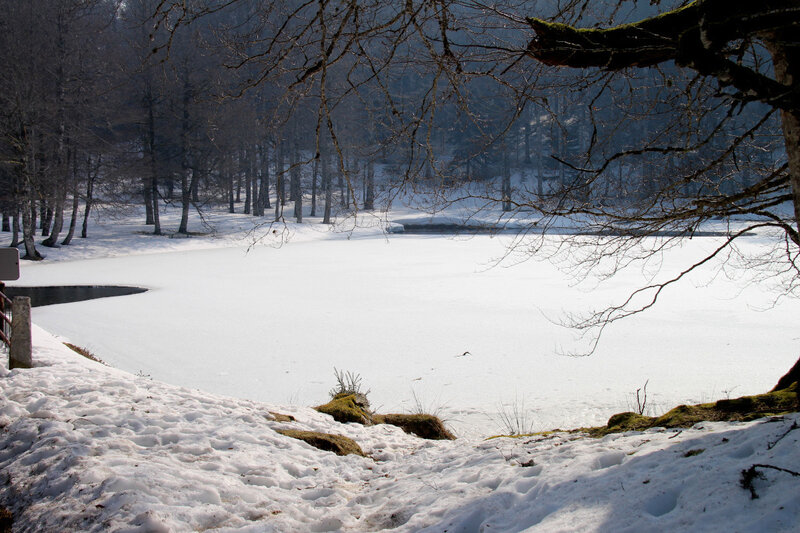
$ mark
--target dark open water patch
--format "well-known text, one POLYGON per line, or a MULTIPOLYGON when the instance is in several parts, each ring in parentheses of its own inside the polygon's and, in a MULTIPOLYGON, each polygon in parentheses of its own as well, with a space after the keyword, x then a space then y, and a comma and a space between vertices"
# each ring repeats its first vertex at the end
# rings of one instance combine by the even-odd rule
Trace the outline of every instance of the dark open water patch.
MULTIPOLYGON (((512 225, 505 226, 475 225, 467 225, 448 223, 397 223, 389 229, 389 233, 417 234, 459 235, 500 234, 514 234, 529 233, 533 235, 542 234, 542 229, 535 227, 527 227, 512 225)), ((595 231, 572 227, 546 227, 543 232, 549 235, 565 235, 611 237, 722 237, 730 235, 723 231, 697 231, 691 232, 687 230, 664 230, 645 233, 635 230, 612 229, 595 231)))
POLYGON ((107 297, 120 296, 142 293, 149 289, 126 286, 45 286, 43 287, 6 287, 5 292, 8 297, 12 299, 16 296, 25 296, 30 297, 32 307, 39 307, 49 305, 75 302, 107 297))

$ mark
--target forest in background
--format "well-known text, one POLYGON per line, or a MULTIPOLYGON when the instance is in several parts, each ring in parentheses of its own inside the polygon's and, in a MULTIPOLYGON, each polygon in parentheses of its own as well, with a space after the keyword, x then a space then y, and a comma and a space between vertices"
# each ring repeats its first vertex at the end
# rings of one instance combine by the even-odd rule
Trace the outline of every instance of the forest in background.
MULTIPOLYGON (((267 2, 260 0, 169 2, 158 0, 2 0, 0 106, 0 191, 3 231, 11 231, 11 246, 24 246, 28 259, 40 258, 33 236, 40 231, 46 247, 68 244, 76 234, 86 237, 87 221, 95 202, 144 205, 146 222, 160 235, 159 208, 173 202, 183 209, 178 233, 187 233, 190 213, 212 203, 268 219, 319 217, 330 224, 339 212, 383 208, 401 188, 432 193, 429 209, 442 207, 452 189, 511 215, 609 215, 612 224, 636 225, 636 236, 677 226, 685 234, 710 217, 743 214, 778 219, 785 196, 786 159, 778 109, 724 90, 716 80, 667 62, 650 69, 557 69, 525 57, 534 32, 526 16, 533 15, 580 25, 619 23, 666 11, 668 2, 506 2, 484 5, 474 2, 267 2), (689 216, 657 216, 691 204, 689 216), (724 205, 706 201, 723 197, 724 205)), ((755 40, 738 43, 740 62, 768 70, 768 53, 755 40)))

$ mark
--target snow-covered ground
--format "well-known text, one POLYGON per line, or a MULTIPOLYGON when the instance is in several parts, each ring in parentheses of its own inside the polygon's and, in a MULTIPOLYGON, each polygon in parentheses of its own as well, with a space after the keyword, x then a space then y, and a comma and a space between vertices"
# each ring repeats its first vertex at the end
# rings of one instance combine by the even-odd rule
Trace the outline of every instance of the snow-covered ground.
POLYGON ((307 407, 264 404, 175 386, 93 363, 65 349, 56 338, 37 327, 34 331, 36 368, 0 372, 0 503, 14 513, 15 531, 158 532, 205 531, 293 532, 318 531, 391 531, 463 532, 518 531, 647 532, 651 531, 732 532, 796 531, 800 522, 800 481, 788 473, 763 467, 753 486, 757 499, 740 485, 742 471, 760 463, 797 472, 800 465, 800 415, 743 423, 702 423, 685 430, 651 430, 593 439, 562 432, 526 438, 469 439, 441 442, 422 441, 390 426, 343 425, 307 407), (337 457, 275 432, 282 428, 299 428, 342 434, 353 438, 370 457, 337 457), (269 411, 294 415, 296 422, 276 423, 269 411))
MULTIPOLYGON (((631 269, 598 286, 590 280, 579 285, 550 262, 533 260, 512 267, 515 257, 497 265, 513 235, 454 237, 384 233, 381 218, 362 218, 356 229, 343 224, 334 230, 316 223, 253 228, 253 217, 207 212, 213 234, 193 214, 191 230, 209 235, 182 239, 150 236, 137 212, 91 227, 90 238, 56 250, 43 248, 47 261, 23 264, 21 285, 123 284, 150 288, 145 294, 34 308, 33 320, 45 329, 91 351, 114 367, 176 385, 259 401, 304 406, 322 404, 334 382, 333 367, 361 374, 374 406, 384 412, 411 411, 418 406, 441 413, 458 435, 486 436, 504 431, 501 412, 522 412, 531 431, 604 424, 611 414, 630 409, 635 391, 647 382, 648 411, 655 415, 678 404, 760 392, 769 389, 797 358, 799 339, 795 333, 800 301, 785 298, 772 307, 776 295, 743 279, 730 279, 710 267, 664 292, 653 310, 610 326, 594 356, 574 358, 562 354, 587 348, 572 331, 556 324, 566 315, 617 303, 653 273, 631 269)), ((719 244, 718 238, 696 238, 657 257, 663 273, 674 273, 719 244)), ((758 251, 769 239, 756 235, 741 241, 744 251, 758 251)), ((177 210, 162 214, 166 231, 177 229, 177 210)), ((393 218, 422 217, 418 214, 397 211, 393 218)))
MULTIPOLYGON (((362 219, 357 229, 333 231, 316 224, 252 228, 252 217, 209 213, 215 232, 185 240, 150 236, 135 214, 92 227, 90 238, 48 253, 43 263, 24 263, 19 285, 122 284, 148 287, 148 293, 33 309, 36 368, 10 371, 0 365, 0 504, 12 510, 18 531, 523 531, 798 531, 800 495, 793 475, 767 468, 755 483, 758 500, 740 486, 741 472, 756 463, 800 471, 798 415, 743 424, 704 423, 683 431, 652 430, 594 439, 558 432, 535 437, 483 439, 503 431, 502 412, 532 431, 604 423, 610 414, 631 408, 633 392, 648 380, 649 412, 659 412, 678 403, 766 391, 797 358, 796 300, 775 300, 763 287, 706 270, 663 295, 656 309, 611 327, 595 355, 580 359, 557 354, 581 347, 571 332, 552 323, 564 314, 610 304, 653 273, 636 270, 599 285, 575 284, 549 262, 493 263, 504 254, 510 236, 472 238, 385 234, 380 219, 362 219), (452 442, 425 442, 390 426, 341 425, 308 407, 326 401, 335 367, 360 373, 378 411, 437 410, 461 438, 452 442), (308 429, 351 436, 370 457, 336 457, 274 432, 281 428, 308 429), (87 347, 113 367, 91 363, 63 347, 63 339, 87 347), (294 415, 297 422, 276 423, 269 411, 294 415)), ((660 257, 664 272, 674 271, 716 244, 715 238, 690 240, 660 257)), ((768 244, 768 238, 756 235, 743 242, 746 253, 768 244)), ((167 229, 175 230, 175 211, 163 215, 167 229)))

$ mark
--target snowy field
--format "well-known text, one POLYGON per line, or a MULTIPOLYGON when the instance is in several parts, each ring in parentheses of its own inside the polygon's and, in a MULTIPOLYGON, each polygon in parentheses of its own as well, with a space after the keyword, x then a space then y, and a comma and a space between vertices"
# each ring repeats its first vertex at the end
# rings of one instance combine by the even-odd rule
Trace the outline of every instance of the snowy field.
MULTIPOLYGON (((421 407, 439 413, 459 435, 485 436, 504 431, 500 412, 522 411, 531 431, 604 424, 611 414, 630 409, 635 391, 647 382, 649 412, 656 415, 678 404, 767 391, 797 358, 800 340, 795 333, 800 302, 786 298, 772 307, 776 294, 745 280, 731 280, 712 267, 665 292, 654 310, 610 326, 595 355, 571 358, 562 354, 585 349, 587 343, 575 341, 575 332, 557 324, 568 312, 580 313, 617 302, 648 278, 639 270, 628 271, 599 286, 591 280, 579 285, 548 261, 494 263, 505 251, 511 236, 456 237, 386 234, 380 227, 330 230, 320 224, 253 229, 251 216, 210 213, 215 233, 183 240, 151 236, 137 215, 92 227, 89 238, 57 250, 43 248, 47 261, 23 264, 20 285, 124 284, 149 288, 144 294, 36 308, 32 320, 48 331, 89 350, 114 367, 176 385, 258 401, 303 406, 322 404, 334 382, 333 367, 361 374, 374 406, 382 412, 409 412, 421 407)), ((663 273, 673 273, 720 243, 711 237, 694 239, 660 257, 663 273)), ((166 231, 177 229, 177 211, 163 214, 166 231)), ((742 242, 753 251, 764 245, 765 238, 753 235, 742 242)), ((194 219, 193 231, 209 232, 194 219)))
POLYGON ((763 468, 753 487, 758 498, 740 486, 741 472, 757 463, 796 471, 800 470, 800 431, 795 431, 800 415, 737 424, 703 423, 682 431, 656 429, 592 439, 564 432, 528 438, 468 439, 441 442, 423 441, 390 426, 343 425, 307 407, 270 405, 178 387, 92 363, 71 352, 38 327, 34 332, 36 368, 0 373, 0 503, 14 513, 15 531, 152 533, 193 531, 240 532, 390 531, 444 533, 539 531, 544 532, 792 532, 800 522, 798 479, 784 472, 763 468), (348 435, 371 457, 339 457, 274 432, 281 428, 306 429, 348 435), (277 423, 268 412, 274 410, 295 416, 297 422, 277 423))

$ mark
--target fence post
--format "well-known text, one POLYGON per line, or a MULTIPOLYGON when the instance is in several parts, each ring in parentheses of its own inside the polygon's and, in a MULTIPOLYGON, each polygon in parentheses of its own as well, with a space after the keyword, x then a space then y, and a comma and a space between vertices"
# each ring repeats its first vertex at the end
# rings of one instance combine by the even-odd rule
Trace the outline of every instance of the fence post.
POLYGON ((9 351, 9 369, 18 368, 32 368, 32 344, 31 321, 31 307, 30 298, 18 296, 13 299, 12 306, 12 326, 11 345, 9 351))

